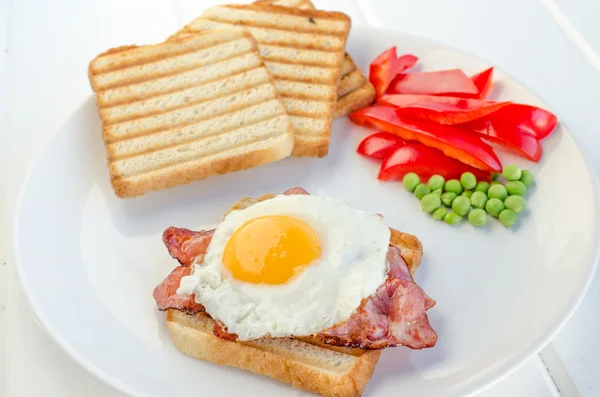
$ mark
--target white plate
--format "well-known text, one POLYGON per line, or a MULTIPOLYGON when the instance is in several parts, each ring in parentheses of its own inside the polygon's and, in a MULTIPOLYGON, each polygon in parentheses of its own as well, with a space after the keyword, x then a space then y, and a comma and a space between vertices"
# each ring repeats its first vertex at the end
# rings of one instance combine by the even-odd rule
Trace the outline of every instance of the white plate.
MULTIPOLYGON (((131 395, 185 397, 192 395, 230 396, 242 393, 246 396, 290 396, 302 393, 289 387, 253 374, 188 358, 174 348, 152 297, 152 290, 176 265, 161 242, 161 232, 170 225, 198 229, 215 224, 232 203, 242 196, 257 196, 299 185, 312 192, 341 198, 358 208, 384 214, 389 225, 419 236, 426 252, 416 280, 438 303, 428 314, 440 338, 435 348, 418 351, 402 348, 386 349, 364 394, 368 396, 425 395, 461 396, 476 391, 518 367, 548 343, 578 305, 591 279, 598 259, 598 197, 596 179, 564 125, 543 142, 544 156, 538 165, 499 152, 505 164, 515 162, 535 172, 537 184, 530 195, 528 209, 519 226, 508 231, 495 220, 482 230, 465 223, 453 228, 421 213, 418 200, 396 183, 381 183, 376 180, 378 164, 355 154, 357 143, 369 132, 343 119, 335 120, 329 157, 322 159, 290 159, 251 170, 218 177, 131 200, 116 199, 109 184, 99 122, 93 98, 89 99, 50 140, 31 172, 23 188, 15 228, 15 249, 22 284, 40 322, 66 351, 93 374, 131 395)), ((397 44, 399 53, 418 54, 423 69, 462 68, 468 73, 482 70, 486 64, 445 46, 396 32, 355 27, 347 48, 363 70, 380 51, 397 44)), ((495 98, 541 105, 525 88, 497 70, 495 98)))

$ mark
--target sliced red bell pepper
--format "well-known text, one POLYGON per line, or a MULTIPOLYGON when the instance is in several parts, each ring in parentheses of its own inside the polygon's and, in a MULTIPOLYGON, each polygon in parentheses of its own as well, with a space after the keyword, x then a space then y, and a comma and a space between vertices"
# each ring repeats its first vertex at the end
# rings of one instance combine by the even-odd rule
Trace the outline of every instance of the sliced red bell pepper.
POLYGON ((501 118, 494 115, 494 117, 483 118, 461 126, 463 128, 477 133, 484 139, 503 146, 512 151, 534 162, 538 162, 542 154, 542 148, 539 142, 534 135, 523 131, 513 124, 506 122, 501 118))
POLYGON ((521 104, 511 104, 484 118, 490 121, 495 125, 500 123, 512 126, 521 133, 527 133, 536 137, 536 139, 541 140, 550 134, 556 126, 557 122, 557 117, 552 113, 546 110, 533 106, 521 104))
POLYGON ((372 106, 353 112, 349 116, 352 121, 360 125, 371 125, 381 130, 395 134, 408 141, 418 141, 426 145, 442 151, 446 155, 478 169, 493 172, 501 172, 502 165, 490 146, 482 141, 478 136, 455 127, 439 125, 426 121, 399 116, 394 108, 383 106, 372 106))
POLYGON ((357 152, 362 155, 373 158, 384 159, 388 157, 395 149, 405 144, 404 140, 397 135, 386 132, 379 132, 368 136, 362 140, 357 149, 357 152))
POLYGON ((477 88, 478 92, 478 97, 483 100, 488 94, 491 89, 492 85, 493 67, 491 67, 479 73, 472 76, 471 79, 474 84, 477 88))
POLYGON ((431 121, 439 124, 452 125, 466 123, 493 113, 510 104, 510 102, 498 102, 464 98, 435 96, 427 95, 402 95, 394 94, 392 95, 385 95, 377 99, 378 103, 395 107, 399 115, 412 117, 431 121))
POLYGON ((398 148, 385 160, 380 169, 378 176, 378 180, 402 179, 408 172, 413 172, 424 178, 428 178, 435 174, 443 176, 446 180, 451 179, 459 179, 464 172, 470 172, 474 174, 478 180, 483 180, 487 181, 491 180, 491 173, 479 170, 447 156, 438 150, 426 146, 420 143, 410 142, 398 148))
POLYGON ((479 98, 479 91, 475 84, 465 73, 458 69, 445 70, 433 72, 403 73, 397 75, 390 85, 387 91, 388 94, 410 94, 433 95, 479 98))
POLYGON ((390 83, 398 74, 414 65, 418 60, 417 56, 409 55, 404 55, 398 58, 396 52, 396 47, 394 46, 385 51, 381 54, 371 63, 370 68, 369 80, 374 86, 377 96, 383 95, 387 89, 390 83))

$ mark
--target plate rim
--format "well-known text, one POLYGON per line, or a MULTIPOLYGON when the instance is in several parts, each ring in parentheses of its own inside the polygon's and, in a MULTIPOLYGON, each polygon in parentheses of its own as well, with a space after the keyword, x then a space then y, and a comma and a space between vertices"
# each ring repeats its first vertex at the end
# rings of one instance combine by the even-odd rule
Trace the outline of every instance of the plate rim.
MULTIPOLYGON (((56 344, 74 361, 88 373, 96 379, 116 390, 132 397, 147 397, 145 394, 113 377, 83 357, 74 347, 69 344, 48 320, 39 306, 31 287, 24 278, 23 262, 20 252, 20 221, 23 208, 23 200, 28 186, 38 164, 64 125, 64 123, 48 136, 29 164, 24 178, 19 186, 12 224, 13 240, 12 245, 15 267, 20 286, 31 309, 34 318, 42 330, 49 334, 56 344)), ((477 379, 470 383, 472 388, 464 396, 471 396, 491 387, 514 373, 528 362, 555 338, 574 314, 586 295, 597 271, 600 259, 600 242, 592 249, 593 264, 588 269, 583 287, 571 301, 566 310, 536 343, 526 349, 520 357, 502 364, 496 369, 488 368, 489 374, 482 371, 475 375, 477 379)), ((594 223, 596 234, 600 236, 600 184, 596 170, 591 162, 589 153, 565 122, 560 119, 560 124, 568 133, 575 145, 589 174, 592 191, 596 204, 596 209, 594 223)), ((351 34, 361 30, 382 33, 386 35, 399 35, 447 49, 454 53, 461 54, 479 62, 491 65, 488 61, 469 52, 443 42, 397 29, 376 27, 365 25, 352 26, 351 34)), ((556 113, 552 107, 548 107, 537 92, 502 68, 493 66, 505 76, 522 86, 547 108, 556 113)), ((90 100, 89 95, 70 113, 70 117, 90 100)))

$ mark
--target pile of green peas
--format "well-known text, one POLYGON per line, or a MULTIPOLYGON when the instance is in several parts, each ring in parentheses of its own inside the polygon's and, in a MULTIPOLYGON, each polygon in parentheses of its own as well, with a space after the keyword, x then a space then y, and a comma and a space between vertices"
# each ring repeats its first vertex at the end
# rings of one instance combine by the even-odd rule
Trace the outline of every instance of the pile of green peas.
POLYGON ((444 221, 448 224, 456 224, 466 217, 472 225, 479 227, 486 224, 488 214, 496 218, 506 227, 511 227, 516 223, 518 216, 526 207, 524 196, 527 190, 534 182, 534 176, 529 170, 521 170, 517 165, 508 165, 503 170, 501 175, 507 183, 499 182, 499 175, 494 175, 492 182, 477 181, 473 173, 466 172, 461 175, 460 180, 454 179, 446 181, 441 175, 432 175, 426 184, 422 183, 418 175, 414 173, 409 173, 404 176, 403 181, 404 187, 415 194, 421 201, 421 207, 423 211, 431 214, 434 219, 444 221))

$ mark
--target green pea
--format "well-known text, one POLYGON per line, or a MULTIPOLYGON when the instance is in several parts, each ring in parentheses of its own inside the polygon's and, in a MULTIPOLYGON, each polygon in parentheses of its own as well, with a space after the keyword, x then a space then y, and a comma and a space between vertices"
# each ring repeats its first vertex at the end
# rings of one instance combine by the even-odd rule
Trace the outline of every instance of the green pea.
POLYGON ((442 196, 443 190, 444 189, 439 188, 434 190, 433 189, 432 193, 438 195, 440 197, 442 196))
POLYGON ((506 184, 506 189, 509 195, 513 195, 524 196, 526 192, 526 188, 525 184, 519 181, 511 181, 506 184))
POLYGON ((456 180, 457 179, 453 179, 448 181, 445 183, 445 190, 448 192, 452 192, 458 195, 462 193, 463 189, 462 185, 461 185, 460 181, 456 180))
POLYGON ((533 185, 534 181, 534 177, 531 171, 527 170, 523 170, 521 174, 521 176, 520 181, 527 187, 533 185))
POLYGON ((428 187, 433 191, 434 190, 440 189, 444 187, 445 180, 442 176, 438 175, 434 175, 429 179, 428 183, 428 187))
POLYGON ((403 184, 405 188, 409 191, 414 192, 416 187, 420 184, 420 179, 418 175, 414 173, 408 173, 404 176, 403 180, 403 184))
POLYGON ((468 198, 470 198, 472 195, 473 191, 471 190, 465 190, 467 191, 462 191, 464 192, 460 195, 468 198))
POLYGON ((490 186, 489 182, 481 181, 479 182, 478 182, 474 189, 476 191, 480 192, 487 193, 488 190, 490 186))
POLYGON ((483 209, 477 208, 471 211, 468 216, 468 219, 471 224, 478 227, 483 225, 486 223, 487 219, 487 214, 483 209))
POLYGON ((440 207, 435 210, 432 215, 433 219, 438 220, 443 220, 447 213, 447 211, 445 207, 440 207))
POLYGON ((520 214, 526 207, 526 202, 524 198, 522 196, 518 195, 512 195, 514 196, 509 196, 504 202, 505 207, 513 211, 517 214, 520 214))
POLYGON ((461 216, 453 212, 448 212, 444 217, 444 221, 448 224, 452 225, 458 223, 462 218, 461 216))
POLYGON ((461 175, 460 180, 461 184, 465 190, 473 189, 476 185, 477 181, 476 182, 476 177, 470 172, 466 172, 461 175))
POLYGON ((441 201, 440 197, 435 194, 429 194, 425 195, 421 200, 421 205, 423 212, 431 213, 435 210, 441 206, 441 201))
POLYGON ((496 180, 492 180, 490 184, 490 187, 496 185, 501 185, 502 183, 500 181, 496 180))
POLYGON ((485 206, 485 210, 492 216, 494 217, 498 217, 501 212, 505 209, 504 203, 500 200, 496 198, 490 198, 487 202, 485 206))
POLYGON ((521 170, 517 165, 511 164, 512 165, 508 165, 503 169, 502 174, 504 178, 508 181, 515 181, 519 180, 522 174, 521 170))
POLYGON ((443 204, 448 207, 451 207, 453 201, 457 196, 457 194, 453 192, 447 192, 442 194, 441 199, 443 204))
POLYGON ((431 193, 430 189, 425 185, 421 183, 419 184, 418 184, 414 190, 414 192, 417 197, 420 200, 426 195, 430 193, 431 193))
POLYGON ((491 185, 488 191, 488 197, 491 198, 496 198, 503 201, 508 196, 506 188, 501 184, 491 185))
POLYGON ((487 195, 483 192, 479 191, 475 191, 472 195, 470 199, 471 206, 478 209, 481 209, 485 208, 485 205, 488 200, 488 199, 487 195))
POLYGON ((458 196, 452 203, 452 210, 456 213, 461 216, 463 216, 467 215, 470 209, 470 200, 466 197, 462 196, 458 196))
POLYGON ((504 209, 499 215, 499 219, 502 224, 506 227, 510 227, 514 225, 516 223, 517 219, 517 215, 513 210, 509 209, 504 209))

